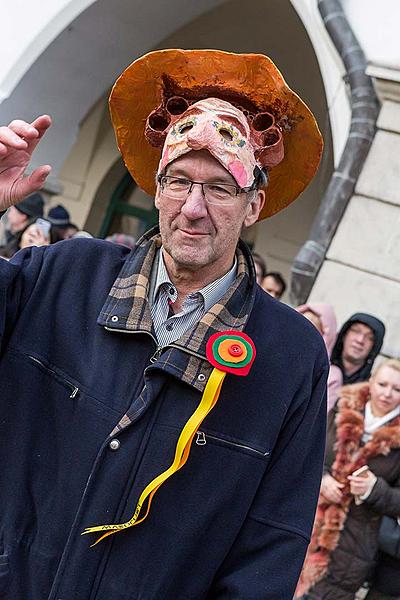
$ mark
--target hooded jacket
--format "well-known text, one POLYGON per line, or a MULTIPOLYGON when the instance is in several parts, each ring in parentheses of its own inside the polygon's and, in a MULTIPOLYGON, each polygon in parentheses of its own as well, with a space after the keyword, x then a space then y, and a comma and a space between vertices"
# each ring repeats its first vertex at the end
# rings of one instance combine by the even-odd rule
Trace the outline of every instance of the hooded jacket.
POLYGON ((331 363, 338 366, 341 370, 343 375, 343 382, 345 385, 368 380, 375 360, 380 351, 383 343, 385 332, 385 326, 378 318, 366 313, 356 313, 349 318, 343 325, 337 336, 336 342, 333 348, 331 356, 331 363), (343 341, 345 335, 350 326, 355 323, 361 323, 371 328, 374 333, 374 344, 364 364, 356 372, 351 375, 347 376, 344 370, 342 361, 343 341))
MULTIPOLYGON (((315 314, 320 320, 322 328, 322 336, 324 340, 329 358, 336 340, 337 322, 333 307, 325 303, 310 303, 298 306, 296 310, 302 314, 309 311, 315 314)), ((328 378, 327 391, 327 407, 329 412, 333 408, 338 398, 340 389, 343 383, 343 378, 341 370, 338 366, 331 364, 328 378)))
POLYGON ((157 348, 147 298, 151 269, 160 240, 148 234, 132 251, 106 241, 79 239, 21 251, 9 262, 0 261, 1 420, 0 424, 0 596, 4 600, 277 600, 291 600, 309 540, 322 470, 326 417, 325 394, 328 365, 321 335, 296 312, 266 294, 257 284, 249 250, 241 243, 237 249, 238 275, 233 285, 193 328, 166 348, 157 348), (129 521, 144 487, 172 463, 179 432, 198 406, 212 369, 204 351, 211 334, 228 330, 244 331, 253 340, 258 354, 246 378, 227 373, 218 402, 195 435, 186 465, 164 483, 156 493, 146 520, 91 547, 98 535, 80 536, 85 527, 129 521))

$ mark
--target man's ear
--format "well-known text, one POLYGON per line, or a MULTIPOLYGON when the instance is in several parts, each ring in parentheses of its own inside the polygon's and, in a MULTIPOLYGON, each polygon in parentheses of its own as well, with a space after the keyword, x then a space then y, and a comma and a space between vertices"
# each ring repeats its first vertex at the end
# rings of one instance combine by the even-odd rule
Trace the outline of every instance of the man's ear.
POLYGON ((245 227, 249 227, 254 224, 257 220, 262 209, 265 203, 266 197, 264 190, 257 190, 254 194, 254 198, 248 203, 246 215, 243 224, 245 227))

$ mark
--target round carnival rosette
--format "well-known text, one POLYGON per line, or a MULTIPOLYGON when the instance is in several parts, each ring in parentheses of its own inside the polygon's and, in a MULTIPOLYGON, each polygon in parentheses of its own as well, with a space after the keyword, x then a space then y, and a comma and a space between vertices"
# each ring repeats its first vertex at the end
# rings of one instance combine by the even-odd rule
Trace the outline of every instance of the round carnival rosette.
POLYGON ((207 342, 206 351, 206 355, 209 362, 216 368, 222 371, 236 375, 242 376, 246 376, 249 372, 256 355, 256 349, 254 344, 250 337, 243 332, 231 331, 224 331, 212 335, 207 342))

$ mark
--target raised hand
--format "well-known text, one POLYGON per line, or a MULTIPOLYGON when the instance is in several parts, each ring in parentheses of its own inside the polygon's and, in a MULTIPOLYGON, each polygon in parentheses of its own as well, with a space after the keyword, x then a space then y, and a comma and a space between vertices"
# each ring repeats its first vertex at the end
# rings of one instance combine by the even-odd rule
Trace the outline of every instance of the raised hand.
POLYGON ((9 126, 0 127, 0 211, 4 210, 21 200, 30 194, 42 188, 51 170, 50 165, 44 165, 36 169, 28 177, 24 176, 26 169, 30 162, 34 150, 51 124, 51 118, 47 115, 41 115, 30 124, 21 120, 13 120, 9 126))

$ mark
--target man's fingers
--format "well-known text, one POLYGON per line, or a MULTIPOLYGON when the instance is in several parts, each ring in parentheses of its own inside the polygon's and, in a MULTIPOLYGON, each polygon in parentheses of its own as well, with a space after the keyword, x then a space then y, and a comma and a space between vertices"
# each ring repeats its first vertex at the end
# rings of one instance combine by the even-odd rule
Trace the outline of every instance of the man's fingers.
POLYGON ((35 138, 39 136, 38 130, 30 124, 22 120, 14 120, 9 124, 9 128, 14 132, 20 136, 23 137, 35 138))
POLYGON ((27 150, 30 154, 39 142, 47 130, 51 125, 52 121, 49 115, 41 115, 35 119, 32 123, 28 123, 22 120, 13 120, 8 127, 4 126, 0 126, 0 156, 5 156, 8 152, 10 148, 17 150, 27 150))
POLYGON ((52 121, 49 115, 42 115, 34 119, 33 123, 28 123, 22 120, 13 120, 8 127, 4 127, 0 128, 0 142, 17 149, 23 149, 27 148, 29 152, 32 152, 47 130, 51 125, 52 121))
POLYGON ((51 165, 44 165, 39 167, 33 171, 31 175, 25 179, 29 185, 35 187, 35 191, 43 187, 44 184, 51 171, 51 165))
POLYGON ((40 131, 46 130, 50 127, 52 123, 52 118, 48 115, 42 115, 38 117, 31 123, 31 126, 40 131))
POLYGON ((52 123, 51 119, 49 115, 41 115, 32 122, 30 126, 37 132, 36 136, 28 140, 29 144, 28 145, 29 151, 33 151, 44 135, 51 125, 52 123))
POLYGON ((31 194, 39 190, 44 186, 46 179, 51 171, 51 167, 47 164, 36 169, 30 176, 23 178, 19 179, 15 184, 13 192, 13 202, 17 202, 22 199, 31 194))
POLYGON ((0 141, 1 145, 7 149, 7 147, 10 147, 18 149, 25 149, 28 145, 26 141, 17 133, 10 127, 6 127, 2 126, 4 127, 0 127, 0 141))

